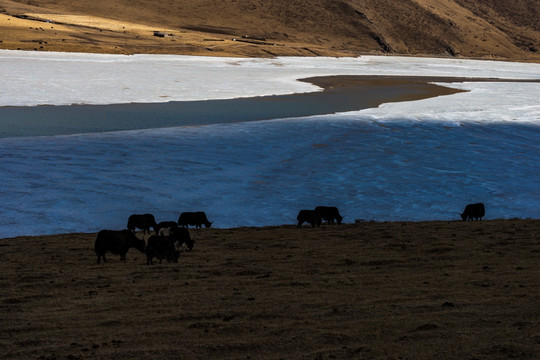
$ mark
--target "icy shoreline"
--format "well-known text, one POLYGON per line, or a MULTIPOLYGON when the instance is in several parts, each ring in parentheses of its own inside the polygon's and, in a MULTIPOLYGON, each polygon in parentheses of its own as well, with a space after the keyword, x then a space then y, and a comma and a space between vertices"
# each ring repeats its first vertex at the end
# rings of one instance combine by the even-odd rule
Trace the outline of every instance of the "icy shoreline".
MULTIPOLYGON (((431 76, 514 79, 540 79, 540 64, 531 64, 490 61, 422 58, 391 56, 363 56, 356 58, 323 58, 286 57, 270 59, 227 58, 163 55, 117 55, 70 53, 53 53, 0 50, 0 67, 2 73, 3 85, 0 89, 0 106, 24 106, 47 105, 143 103, 196 100, 219 99, 298 93, 322 90, 315 86, 296 79, 316 76, 349 75, 431 76)), ((463 84, 453 84, 459 88, 463 84)))

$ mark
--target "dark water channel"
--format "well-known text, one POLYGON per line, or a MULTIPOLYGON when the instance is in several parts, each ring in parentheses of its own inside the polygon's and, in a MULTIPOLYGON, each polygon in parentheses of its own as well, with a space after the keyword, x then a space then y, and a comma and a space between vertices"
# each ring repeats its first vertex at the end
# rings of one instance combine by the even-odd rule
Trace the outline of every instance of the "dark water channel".
MULTIPOLYGON (((358 110, 377 106, 382 103, 425 98, 455 91, 422 81, 398 78, 382 81, 367 80, 363 77, 348 77, 348 81, 329 86, 327 77, 324 91, 300 94, 219 100, 188 101, 161 103, 140 103, 105 105, 38 106, 32 107, 0 107, 0 138, 79 134, 185 126, 197 126, 209 124, 267 120, 271 119, 300 117, 358 110)), ((308 79, 304 81, 314 82, 308 79)))

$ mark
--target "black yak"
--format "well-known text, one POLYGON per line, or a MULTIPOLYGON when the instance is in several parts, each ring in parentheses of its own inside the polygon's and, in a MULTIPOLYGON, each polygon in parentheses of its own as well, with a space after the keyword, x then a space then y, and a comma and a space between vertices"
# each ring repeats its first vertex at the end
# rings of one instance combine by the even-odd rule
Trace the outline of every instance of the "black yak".
POLYGON ((155 235, 151 235, 148 240, 148 244, 146 247, 147 265, 153 265, 153 258, 155 257, 159 259, 159 263, 162 264, 162 259, 166 259, 169 263, 173 262, 178 264, 179 253, 175 248, 172 241, 168 238, 163 236, 155 235))
POLYGON ((322 206, 317 206, 314 210, 318 211, 321 216, 323 220, 327 221, 327 223, 331 224, 335 224, 334 220, 338 223, 336 224, 341 224, 342 222, 343 217, 339 214, 339 211, 337 207, 322 206))
POLYGON ((297 219, 298 223, 297 228, 300 228, 304 222, 306 222, 310 223, 313 227, 317 226, 318 227, 322 224, 322 219, 320 213, 316 210, 300 210, 297 216, 297 219))
POLYGON ((184 246, 190 251, 193 249, 195 242, 191 237, 188 228, 173 226, 174 227, 164 228, 160 229, 160 231, 158 235, 166 237, 172 242, 173 242, 176 248, 179 249, 184 246))
POLYGON ((161 235, 160 232, 161 229, 169 228, 174 227, 178 227, 178 226, 177 222, 173 221, 163 221, 159 223, 154 227, 154 229, 156 234, 161 235))
POLYGON ((485 208, 483 203, 478 203, 474 204, 467 204, 462 214, 460 214, 461 218, 465 221, 470 220, 481 220, 482 218, 485 214, 485 208))
POLYGON ((112 230, 101 230, 97 235, 94 248, 97 255, 97 261, 98 265, 102 256, 104 262, 106 262, 105 253, 108 251, 114 254, 119 254, 122 261, 126 260, 126 254, 129 249, 133 247, 144 253, 145 251, 145 241, 137 238, 131 230, 122 230, 118 231, 112 230))
POLYGON ((204 223, 206 228, 210 228, 212 224, 207 218, 205 212, 200 211, 198 212, 182 212, 178 220, 178 225, 182 227, 188 227, 188 225, 193 225, 197 228, 201 228, 204 223))
POLYGON ((156 222, 154 216, 151 214, 134 214, 129 217, 127 225, 127 229, 133 231, 137 228, 142 229, 144 233, 150 233, 150 226, 156 231, 156 222))

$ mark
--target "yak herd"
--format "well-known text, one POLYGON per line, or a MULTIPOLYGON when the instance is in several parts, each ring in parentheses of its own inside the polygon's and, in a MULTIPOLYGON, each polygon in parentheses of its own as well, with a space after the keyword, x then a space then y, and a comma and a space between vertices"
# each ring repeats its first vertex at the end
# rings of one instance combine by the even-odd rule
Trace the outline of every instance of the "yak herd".
MULTIPOLYGON (((102 230, 98 232, 94 248, 97 255, 97 263, 106 262, 105 252, 109 252, 120 255, 120 260, 125 261, 126 254, 130 248, 134 248, 146 254, 148 265, 153 265, 153 259, 158 258, 160 265, 163 259, 170 263, 177 263, 181 249, 185 248, 190 252, 196 243, 191 237, 188 229, 190 225, 201 229, 203 224, 207 229, 213 224, 207 218, 206 213, 201 212, 182 212, 177 222, 167 221, 157 223, 152 214, 134 214, 129 217, 126 230, 102 230), (136 229, 143 230, 143 235, 147 233, 150 235, 147 241, 138 238, 135 234, 136 229), (150 236, 151 227, 155 234, 150 236)), ((318 206, 312 210, 300 210, 297 216, 297 228, 301 228, 303 223, 309 223, 313 227, 319 227, 324 220, 329 224, 341 224, 343 219, 336 207, 330 206, 318 206)), ((485 213, 484 203, 475 204, 468 204, 460 215, 463 221, 474 220, 481 220, 485 213)))
POLYGON ((189 225, 193 225, 200 229, 204 223, 205 227, 210 227, 212 223, 209 222, 204 212, 184 212, 180 216, 177 222, 171 221, 156 223, 154 216, 151 214, 134 214, 129 217, 126 230, 101 230, 97 235, 94 248, 97 255, 97 262, 106 261, 105 253, 110 252, 114 254, 120 255, 120 260, 125 260, 125 255, 130 248, 134 248, 146 254, 148 266, 153 264, 153 258, 159 259, 160 264, 164 258, 169 263, 178 261, 180 249, 185 248, 190 252, 193 248, 196 242, 191 237, 188 228, 189 225), (135 229, 142 229, 143 235, 147 233, 150 235, 147 241, 138 238, 135 234, 135 229), (150 229, 153 229, 155 234, 151 235, 150 229))

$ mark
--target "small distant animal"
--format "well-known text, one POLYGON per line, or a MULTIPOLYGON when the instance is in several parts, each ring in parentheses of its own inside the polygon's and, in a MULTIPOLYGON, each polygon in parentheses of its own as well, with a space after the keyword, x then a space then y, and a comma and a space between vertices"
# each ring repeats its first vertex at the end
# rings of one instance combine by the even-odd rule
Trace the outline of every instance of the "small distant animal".
POLYGON ((126 260, 126 254, 130 248, 135 248, 144 253, 146 244, 144 240, 138 239, 131 230, 122 230, 118 231, 114 230, 101 230, 97 235, 94 248, 97 255, 97 262, 99 265, 101 257, 105 263, 106 261, 105 253, 108 251, 114 254, 119 254, 121 262, 126 260))
POLYGON ((327 221, 327 223, 331 224, 335 224, 335 220, 339 226, 342 222, 343 217, 339 214, 339 211, 337 207, 323 206, 318 206, 314 209, 319 212, 323 220, 327 221))
POLYGON ((178 227, 178 226, 177 222, 173 221, 164 221, 159 223, 154 227, 155 233, 161 235, 160 233, 161 229, 169 228, 174 227, 178 227))
POLYGON ((182 227, 189 227, 189 225, 193 225, 197 228, 202 228, 203 223, 206 228, 210 228, 212 224, 207 218, 205 212, 200 211, 198 212, 182 212, 178 220, 178 225, 182 227))
POLYGON ((477 203, 473 204, 467 204, 462 214, 460 214, 461 218, 465 221, 472 220, 481 220, 482 218, 485 214, 485 208, 483 203, 477 203))
POLYGON ((149 237, 147 247, 146 245, 147 265, 153 265, 153 258, 155 257, 159 259, 160 265, 165 258, 168 263, 178 263, 179 253, 175 248, 173 242, 169 238, 162 236, 157 235, 153 235, 149 237))
POLYGON ((313 227, 318 227, 321 225, 322 221, 321 214, 316 210, 300 210, 297 216, 297 222, 298 220, 297 228, 300 228, 304 222, 310 223, 313 227))
POLYGON ((151 214, 134 214, 129 217, 127 225, 127 229, 134 231, 138 228, 143 230, 143 233, 150 233, 151 226, 155 230, 157 225, 154 216, 151 214))

